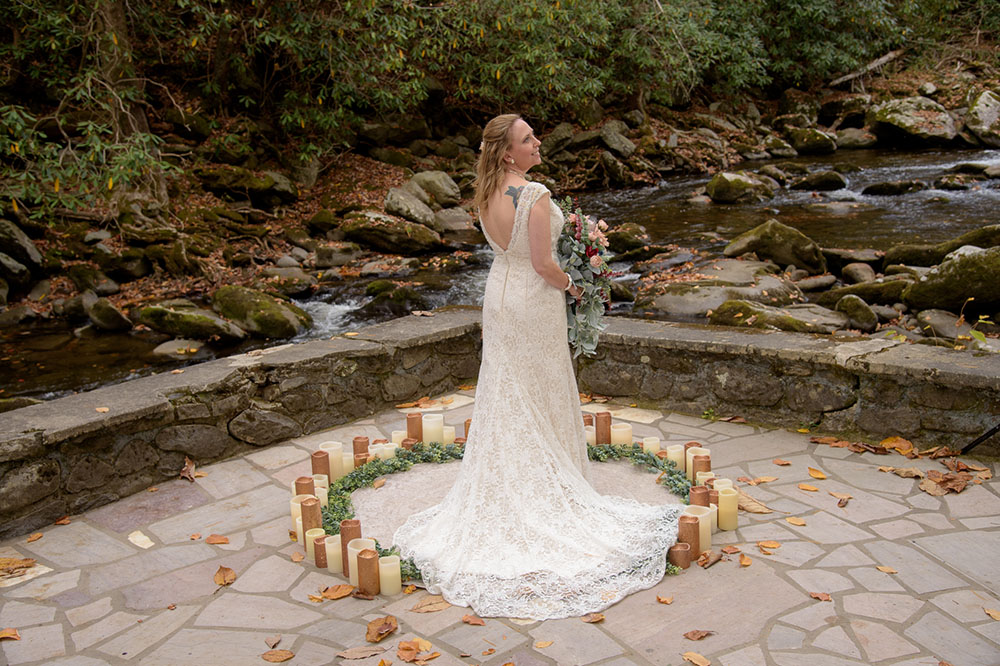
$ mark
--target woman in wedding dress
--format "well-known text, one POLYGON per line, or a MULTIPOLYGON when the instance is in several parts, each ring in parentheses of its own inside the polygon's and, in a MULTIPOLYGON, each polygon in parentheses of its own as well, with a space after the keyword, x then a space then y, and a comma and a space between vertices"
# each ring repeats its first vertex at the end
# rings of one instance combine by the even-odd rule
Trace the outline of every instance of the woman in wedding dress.
POLYGON ((495 256, 487 281, 483 306, 483 350, 471 428, 457 480, 441 503, 412 516, 393 536, 403 556, 413 558, 429 591, 443 595, 451 604, 471 607, 479 616, 545 619, 577 616, 603 609, 629 594, 655 585, 664 575, 666 551, 675 542, 680 509, 676 505, 648 506, 629 499, 599 495, 587 481, 588 461, 577 386, 568 345, 564 291, 578 297, 579 291, 555 261, 554 247, 564 222, 546 187, 525 179, 526 172, 540 162, 539 144, 530 126, 516 114, 495 117, 485 127, 477 170, 476 195, 482 226, 495 256))

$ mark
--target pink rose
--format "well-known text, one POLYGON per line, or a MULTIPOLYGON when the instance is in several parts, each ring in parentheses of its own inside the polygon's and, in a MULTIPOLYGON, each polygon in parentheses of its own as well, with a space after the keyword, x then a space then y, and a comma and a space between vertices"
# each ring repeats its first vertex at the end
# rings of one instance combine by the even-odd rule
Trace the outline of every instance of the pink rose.
POLYGON ((595 269, 599 268, 602 264, 602 258, 597 254, 590 257, 590 265, 595 269))
POLYGON ((603 219, 598 221, 598 227, 601 231, 605 231, 609 228, 607 224, 603 219))

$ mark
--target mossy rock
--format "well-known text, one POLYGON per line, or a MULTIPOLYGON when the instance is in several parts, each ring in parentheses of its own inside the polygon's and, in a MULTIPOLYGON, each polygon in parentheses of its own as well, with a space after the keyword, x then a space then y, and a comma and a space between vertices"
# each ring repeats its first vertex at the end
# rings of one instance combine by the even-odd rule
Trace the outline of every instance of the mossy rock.
POLYGON ((750 252, 756 253, 758 257, 772 260, 781 266, 794 265, 813 274, 820 274, 826 271, 826 262, 819 245, 797 230, 781 223, 775 219, 770 220, 738 236, 724 249, 723 254, 727 257, 734 257, 750 252))
POLYGON ((754 174, 742 171, 733 173, 727 172, 716 173, 706 186, 707 193, 715 203, 731 203, 747 201, 761 201, 773 198, 775 192, 769 185, 754 174))
POLYGON ((953 239, 936 244, 903 244, 894 246, 887 251, 884 258, 884 266, 898 264, 912 266, 931 266, 941 263, 948 254, 963 246, 968 245, 984 248, 1000 246, 1000 224, 982 226, 953 239))
POLYGON ((312 319, 310 315, 296 306, 262 292, 239 286, 231 285, 220 288, 213 295, 213 308, 219 313, 237 323, 241 328, 255 336, 274 339, 291 337, 300 333, 312 325, 312 319))
POLYGON ((425 310, 428 306, 426 299, 414 289, 408 286, 394 286, 392 290, 383 290, 362 307, 362 311, 368 315, 383 315, 390 314, 394 316, 402 316, 414 310, 425 310))
POLYGON ((810 174, 804 178, 792 184, 789 189, 796 190, 823 191, 834 191, 847 188, 847 181, 839 172, 828 170, 810 174))
POLYGON ((305 223, 311 235, 323 235, 337 228, 339 221, 336 215, 332 211, 325 209, 321 209, 305 223))
POLYGON ((269 209, 278 205, 291 203, 298 200, 299 194, 296 185, 283 174, 266 171, 258 175, 240 167, 222 166, 203 166, 195 168, 192 172, 208 190, 238 198, 249 198, 255 205, 269 209))
POLYGON ((303 269, 295 267, 279 267, 273 266, 262 269, 261 274, 266 280, 268 286, 287 296, 293 296, 309 292, 317 283, 317 279, 307 273, 303 269))
POLYGON ((979 94, 970 106, 964 122, 969 129, 982 143, 995 148, 1000 147, 1000 94, 987 90, 979 94))
POLYGON ((975 253, 962 254, 944 262, 910 285, 902 294, 902 302, 916 310, 939 309, 959 312, 968 299, 974 299, 971 306, 975 311, 992 313, 1000 304, 1000 247, 995 247, 975 253))
POLYGON ((340 230, 344 232, 345 238, 380 252, 391 254, 414 255, 437 251, 445 248, 438 233, 424 225, 369 211, 350 216, 340 225, 340 230))
POLYGON ((391 280, 379 279, 373 281, 366 286, 365 291, 366 295, 374 297, 382 293, 393 290, 396 286, 391 280))
POLYGON ((728 300, 713 311, 708 318, 710 324, 807 333, 829 333, 846 328, 848 324, 848 316, 814 304, 795 304, 782 307, 774 307, 753 301, 741 300, 728 300))
POLYGON ((919 180, 900 180, 875 183, 868 185, 862 190, 862 194, 868 196, 896 196, 925 190, 928 188, 927 184, 919 180))
POLYGON ((844 296, 836 303, 835 310, 844 314, 849 318, 851 327, 856 328, 864 332, 871 332, 876 329, 878 322, 878 316, 866 302, 858 296, 853 294, 849 294, 844 296))
POLYGON ((912 281, 904 279, 896 279, 892 280, 883 278, 868 282, 847 286, 817 294, 809 300, 827 307, 835 306, 845 295, 855 295, 861 298, 865 303, 872 304, 890 305, 900 302, 904 290, 912 281))
POLYGON ((644 226, 635 223, 627 222, 609 229, 606 233, 609 243, 609 248, 612 253, 619 255, 629 251, 647 246, 651 243, 651 239, 644 226))
POLYGON ((109 331, 123 331, 132 329, 132 322, 117 308, 107 298, 99 298, 87 308, 87 313, 94 326, 102 330, 109 331))
POLYGON ((878 136, 895 142, 921 145, 946 143, 954 140, 958 133, 954 120, 945 108, 935 101, 925 97, 916 96, 891 100, 870 109, 866 115, 866 124, 870 125, 878 136))
POLYGON ((207 340, 218 338, 228 341, 238 341, 246 338, 246 332, 231 321, 227 321, 211 311, 200 308, 189 301, 177 299, 141 308, 137 320, 152 329, 175 337, 207 340))
POLYGON ((789 130, 789 135, 792 145, 799 154, 828 154, 836 151, 837 147, 836 138, 817 129, 813 128, 794 128, 789 130))

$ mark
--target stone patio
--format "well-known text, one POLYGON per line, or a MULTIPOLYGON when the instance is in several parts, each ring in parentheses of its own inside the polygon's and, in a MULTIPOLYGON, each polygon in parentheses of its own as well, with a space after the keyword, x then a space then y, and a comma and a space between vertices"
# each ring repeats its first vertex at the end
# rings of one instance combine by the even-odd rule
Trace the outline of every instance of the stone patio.
MULTIPOLYGON (((490 618, 480 627, 461 622, 468 610, 456 607, 429 614, 409 611, 427 592, 365 600, 350 598, 313 604, 307 596, 344 580, 289 557, 300 548, 289 539, 288 482, 309 470, 309 454, 328 438, 349 441, 354 435, 385 436, 402 425, 403 414, 397 409, 333 430, 296 439, 200 469, 207 474, 193 483, 177 479, 43 530, 44 537, 28 544, 26 535, 0 543, 0 557, 33 557, 39 563, 21 578, 0 579, 0 627, 17 627, 22 640, 0 640, 4 664, 102 665, 261 664, 267 637, 281 634, 280 648, 296 653, 290 664, 399 664, 395 649, 401 640, 426 638, 440 654, 433 665, 588 664, 612 666, 682 664, 682 653, 694 651, 723 666, 842 666, 863 664, 984 666, 1000 664, 1000 625, 984 609, 1000 609, 1000 484, 997 478, 940 499, 918 490, 916 481, 876 471, 879 465, 942 469, 939 462, 870 455, 811 443, 807 434, 612 405, 584 405, 585 410, 611 409, 617 420, 632 422, 636 438, 654 434, 672 443, 698 440, 710 447, 718 476, 776 476, 778 480, 744 489, 776 511, 770 514, 741 514, 738 531, 715 533, 712 546, 738 545, 753 561, 740 568, 737 554, 706 570, 695 566, 607 609, 603 623, 587 624, 576 618, 541 622, 490 618), (365 646, 366 622, 389 613, 398 618, 400 629, 380 644, 385 654, 347 661, 335 655, 346 648, 365 646), (221 564, 239 575, 234 585, 219 589, 212 579, 221 564), (682 636, 693 628, 716 632, 698 642, 682 636), (229 537, 228 545, 208 545, 204 539, 213 532, 229 537), (828 491, 851 493, 853 499, 842 509, 828 491), (755 543, 769 539, 782 544, 766 556, 755 543), (806 467, 824 470, 827 480, 811 479, 806 467), (790 515, 804 519, 804 527, 785 522, 790 515), (828 593, 833 601, 819 601, 809 594, 828 593), (816 486, 818 493, 798 489, 803 482, 816 486), (658 603, 657 596, 674 598, 672 605, 658 603), (792 462, 776 467, 774 457, 792 462)), ((394 528, 411 512, 437 501, 445 492, 459 464, 423 465, 388 478, 383 488, 358 490, 353 499, 365 533, 387 544, 394 528)), ((591 463, 591 478, 598 490, 653 502, 677 501, 649 475, 623 462, 591 463)), ((471 400, 458 398, 445 409, 445 422, 459 427, 472 412, 471 400)))

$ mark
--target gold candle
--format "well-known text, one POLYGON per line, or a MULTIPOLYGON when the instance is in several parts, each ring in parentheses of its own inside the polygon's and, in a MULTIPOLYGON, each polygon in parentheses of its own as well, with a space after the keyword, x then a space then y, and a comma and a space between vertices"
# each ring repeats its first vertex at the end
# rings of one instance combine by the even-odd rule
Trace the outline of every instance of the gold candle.
POLYGON ((352 540, 360 538, 362 533, 360 521, 356 519, 341 520, 340 529, 341 555, 342 568, 344 575, 349 577, 350 571, 350 561, 348 555, 348 545, 352 540))
MULTIPOLYGON (((693 457, 696 455, 710 455, 710 449, 695 446, 686 448, 685 455, 686 474, 689 481, 695 481, 695 478, 693 464, 693 457)), ((702 470, 704 471, 711 471, 710 470, 702 470)))
POLYGON ((594 418, 593 414, 586 413, 588 414, 583 414, 583 421, 585 426, 594 426, 594 418))
POLYGON ((377 552, 372 549, 364 549, 358 553, 357 558, 358 580, 358 590, 360 593, 374 596, 380 594, 380 588, 378 558, 377 552))
POLYGON ((698 506, 709 507, 709 492, 707 487, 703 486, 692 486, 689 491, 689 505, 694 506, 698 506))
POLYGON ((679 542, 669 548, 668 555, 669 563, 682 569, 689 569, 691 558, 691 551, 690 544, 685 542, 679 542))
POLYGON ((294 483, 295 495, 315 495, 314 479, 310 476, 301 476, 296 479, 294 483))
POLYGON ((692 455, 691 459, 693 467, 693 472, 696 480, 698 472, 702 472, 706 473, 711 472, 711 465, 710 456, 707 454, 702 454, 698 454, 692 455))
POLYGON ((420 440, 410 437, 408 437, 403 440, 401 444, 402 448, 408 450, 412 450, 413 446, 420 440))
POLYGON ((347 562, 345 566, 350 584, 357 587, 359 584, 358 554, 363 550, 375 548, 375 540, 366 538, 356 538, 348 542, 347 553, 347 562))
POLYGON ((697 517, 699 521, 699 546, 702 552, 711 549, 712 544, 711 535, 711 515, 712 511, 709 507, 693 505, 690 505, 683 510, 685 514, 697 517))
POLYGON ((411 413, 406 415, 406 438, 410 438, 416 441, 422 441, 423 437, 422 428, 422 413, 411 413))
POLYGON ((311 497, 302 501, 301 504, 303 532, 308 535, 309 530, 317 528, 322 528, 322 519, 320 503, 318 499, 311 497))
POLYGON ((313 475, 329 475, 330 468, 329 463, 329 453, 326 451, 321 449, 311 453, 311 466, 313 475))
POLYGON ((327 535, 324 534, 313 539, 314 560, 316 567, 326 569, 328 566, 326 543, 327 535))
POLYGON ((595 432, 597 445, 605 445, 611 443, 611 416, 610 412, 600 412, 595 415, 595 432))
POLYGON ((699 522, 697 516, 686 515, 682 514, 679 518, 678 529, 678 542, 684 543, 688 544, 690 549, 689 556, 690 559, 696 559, 701 552, 700 543, 700 539, 699 522))
POLYGON ((472 419, 470 418, 466 419, 464 424, 465 430, 465 436, 466 440, 468 439, 470 430, 471 429, 472 419))
POLYGON ((353 438, 353 452, 356 457, 360 453, 366 453, 370 444, 369 438, 366 436, 357 436, 353 438))
POLYGON ((313 495, 301 494, 303 495, 297 495, 291 498, 290 503, 290 510, 293 527, 294 528, 296 519, 301 518, 301 502, 305 500, 313 497, 313 495))

